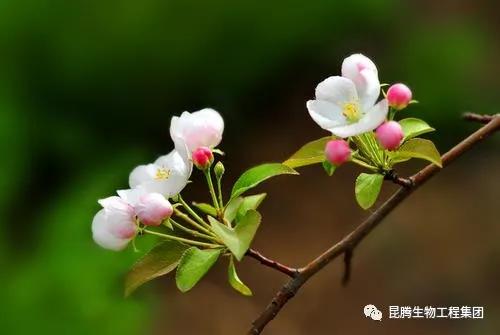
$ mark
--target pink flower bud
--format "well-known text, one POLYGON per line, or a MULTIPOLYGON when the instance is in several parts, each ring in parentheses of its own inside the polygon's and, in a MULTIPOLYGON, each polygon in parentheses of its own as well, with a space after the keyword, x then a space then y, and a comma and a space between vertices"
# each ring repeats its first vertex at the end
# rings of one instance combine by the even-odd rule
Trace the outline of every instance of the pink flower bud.
POLYGON ((214 157, 212 152, 209 148, 205 147, 201 147, 197 149, 192 153, 192 159, 194 164, 198 169, 203 170, 207 169, 213 163, 214 157))
POLYGON ((394 121, 388 121, 379 126, 376 130, 376 136, 379 142, 383 148, 390 150, 394 150, 398 148, 404 136, 402 128, 398 122, 394 121))
POLYGON ((340 140, 332 140, 327 143, 325 149, 325 155, 328 161, 334 165, 338 166, 344 163, 350 159, 351 154, 351 150, 348 143, 344 140, 338 139, 340 140))
POLYGON ((398 110, 404 109, 410 102, 412 98, 412 93, 410 89, 405 85, 401 83, 397 83, 389 87, 387 94, 387 98, 390 106, 398 110))
POLYGON ((135 211, 137 216, 144 225, 155 226, 161 225, 162 221, 170 217, 173 211, 173 209, 169 201, 162 195, 158 193, 150 193, 144 195, 140 197, 138 202, 135 207, 135 211))

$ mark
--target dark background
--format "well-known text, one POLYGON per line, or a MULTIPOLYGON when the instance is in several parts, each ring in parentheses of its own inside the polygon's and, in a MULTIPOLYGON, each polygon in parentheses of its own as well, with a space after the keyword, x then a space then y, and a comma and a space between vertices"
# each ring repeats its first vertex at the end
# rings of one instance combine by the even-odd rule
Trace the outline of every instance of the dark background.
MULTIPOLYGON (((0 276, 1 284, 0 320, 3 334, 242 334, 286 278, 247 259, 238 267, 240 276, 254 290, 254 298, 239 297, 225 281, 225 265, 219 264, 190 294, 179 293, 170 277, 148 284, 129 299, 122 298, 122 277, 138 255, 131 250, 118 254, 98 248, 91 240, 90 223, 99 206, 95 201, 127 186, 127 177, 132 168, 172 149, 168 131, 170 116, 211 106, 221 112, 227 124, 222 148, 226 153, 226 189, 245 168, 266 161, 282 161, 304 142, 326 135, 308 116, 305 106, 319 80, 339 73, 342 59, 355 51, 366 54, 378 64, 381 82, 406 82, 420 103, 401 113, 428 120, 438 131, 430 136, 442 153, 478 126, 460 121, 461 112, 497 113, 500 78, 498 9, 495 1, 253 1, 7 0, 0 2, 0 144, 2 155, 0 167, 0 276)), ((341 263, 337 261, 311 280, 268 328, 267 334, 493 334, 500 329, 499 276, 500 254, 498 213, 500 176, 499 138, 493 138, 462 158, 409 198, 355 251, 353 280, 347 288, 340 287, 341 263), (485 320, 387 320, 387 305, 485 306, 485 320), (372 302, 386 313, 381 324, 364 318, 362 307, 372 302)), ((354 204, 353 185, 358 168, 346 166, 329 179, 318 166, 301 169, 302 177, 279 177, 258 189, 270 193, 262 208, 264 220, 254 245, 265 254, 295 266, 302 265, 344 235, 369 214, 354 204)), ((209 200, 197 174, 185 193, 191 200, 209 200)), ((409 174, 424 164, 413 162, 401 167, 401 174, 409 174)), ((386 184, 381 200, 396 188, 386 184)), ((151 241, 140 244, 143 252, 151 241)))

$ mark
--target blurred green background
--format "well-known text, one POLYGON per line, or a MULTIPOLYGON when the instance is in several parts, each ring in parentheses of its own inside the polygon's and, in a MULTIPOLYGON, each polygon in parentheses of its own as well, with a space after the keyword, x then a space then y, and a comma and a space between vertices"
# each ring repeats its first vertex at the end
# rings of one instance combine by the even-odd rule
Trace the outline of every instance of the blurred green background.
MULTIPOLYGON (((431 136, 442 152, 478 126, 460 121, 461 112, 498 113, 500 30, 496 1, 256 1, 4 0, 0 2, 0 144, 2 151, 0 187, 0 267, 1 290, 0 319, 3 334, 241 334, 283 279, 247 260, 240 271, 257 295, 251 299, 236 296, 224 281, 224 268, 218 267, 192 294, 180 295, 169 280, 158 280, 127 300, 122 297, 122 277, 137 255, 131 250, 118 254, 100 249, 91 241, 90 222, 99 207, 95 201, 127 186, 128 172, 134 167, 172 149, 168 131, 170 116, 211 106, 222 113, 227 123, 223 146, 229 181, 252 164, 283 159, 303 143, 325 134, 308 117, 304 102, 313 96, 315 85, 329 75, 339 74, 342 58, 359 51, 376 61, 382 82, 406 82, 421 103, 404 112, 425 119, 440 131, 431 136)), ((498 286, 500 250, 497 212, 500 162, 497 137, 444 174, 440 182, 431 184, 391 218, 357 255, 353 283, 346 289, 339 288, 339 265, 311 283, 269 328, 269 334, 331 334, 335 329, 352 333, 393 334, 489 334, 500 328, 500 310, 498 286), (396 322, 384 328, 363 319, 361 311, 365 303, 486 305, 486 321, 396 322)), ((349 167, 328 180, 319 168, 305 168, 303 178, 269 183, 270 199, 263 207, 265 224, 255 243, 265 252, 299 266, 351 229, 366 214, 355 206, 352 194, 355 169, 349 167), (296 203, 305 197, 309 200, 300 207, 296 203), (319 210, 326 205, 334 214, 319 210)), ((191 197, 206 197, 199 182, 186 190, 191 197)), ((146 241, 139 246, 143 252, 152 241, 146 241)), ((415 171, 411 163, 406 172, 415 171)))

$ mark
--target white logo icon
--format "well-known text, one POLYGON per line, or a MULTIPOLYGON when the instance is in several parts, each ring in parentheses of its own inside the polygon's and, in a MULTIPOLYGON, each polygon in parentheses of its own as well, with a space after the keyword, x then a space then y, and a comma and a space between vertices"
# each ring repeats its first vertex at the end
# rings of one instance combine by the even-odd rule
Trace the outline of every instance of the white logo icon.
POLYGON ((381 321, 382 319, 382 312, 378 310, 376 306, 371 304, 364 306, 364 313, 365 317, 369 317, 373 320, 377 321, 381 321))

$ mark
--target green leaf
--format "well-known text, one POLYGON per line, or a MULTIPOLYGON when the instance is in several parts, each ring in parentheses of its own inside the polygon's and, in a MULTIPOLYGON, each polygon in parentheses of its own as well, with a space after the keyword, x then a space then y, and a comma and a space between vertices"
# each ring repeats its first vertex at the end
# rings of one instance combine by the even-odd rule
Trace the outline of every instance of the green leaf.
POLYGON ((435 129, 429 126, 425 121, 415 118, 405 118, 407 119, 400 120, 399 123, 401 126, 403 131, 404 137, 403 141, 405 141, 423 134, 430 132, 435 131, 435 129))
POLYGON ((371 207, 375 202, 380 192, 381 188, 384 178, 384 176, 380 174, 370 174, 362 173, 356 178, 355 189, 355 193, 356 199, 358 203, 363 209, 367 209, 371 207))
POLYGON ((211 216, 209 220, 214 231, 236 258, 239 262, 241 260, 249 248, 261 221, 261 216, 256 210, 248 210, 246 214, 240 220, 235 228, 231 228, 221 223, 211 216))
POLYGON ((243 202, 243 197, 237 197, 232 199, 231 199, 227 205, 224 212, 224 219, 231 223, 236 217, 239 209, 241 205, 243 202))
POLYGON ((417 138, 413 138, 404 143, 398 150, 391 155, 394 162, 398 162, 406 160, 412 158, 416 158, 423 159, 435 164, 440 167, 442 167, 441 157, 433 142, 429 140, 425 139, 417 138))
POLYGON ((246 214, 248 210, 256 210, 260 205, 265 198, 267 194, 265 193, 260 193, 262 194, 253 195, 244 197, 242 202, 238 210, 237 216, 236 218, 238 222, 240 221, 242 217, 246 214))
POLYGON ((283 164, 293 168, 315 164, 323 162, 325 158, 324 153, 325 147, 327 142, 333 138, 329 136, 312 141, 308 143, 303 146, 289 158, 283 163, 283 164))
POLYGON ((216 262, 221 252, 221 249, 207 249, 201 250, 195 247, 192 247, 184 252, 178 266, 176 274, 176 285, 181 292, 186 292, 193 288, 199 281, 210 269, 216 262))
POLYGON ((231 286, 237 291, 246 296, 252 296, 252 292, 248 286, 247 286, 241 281, 236 272, 236 269, 234 264, 233 257, 230 257, 230 260, 228 268, 228 280, 231 286))
POLYGON ((215 208, 211 205, 206 203, 199 203, 193 202, 193 205, 197 208, 199 209, 206 214, 214 216, 217 216, 217 212, 215 208))
POLYGON ((295 175, 299 173, 288 166, 284 165, 280 163, 267 163, 252 168, 244 172, 239 178, 234 185, 231 194, 231 198, 234 198, 240 195, 246 191, 258 185, 263 181, 268 179, 274 176, 285 174, 291 174, 295 175))
POLYGON ((322 165, 325 171, 328 175, 328 176, 332 176, 336 169, 336 166, 330 163, 330 162, 326 160, 322 162, 322 165))
POLYGON ((125 281, 125 296, 129 296, 133 291, 143 284, 153 279, 166 274, 170 272, 176 268, 183 254, 189 247, 189 246, 176 241, 167 240, 155 246, 139 260, 135 263, 126 276, 125 281))

